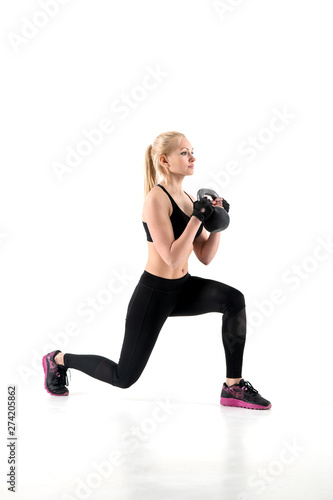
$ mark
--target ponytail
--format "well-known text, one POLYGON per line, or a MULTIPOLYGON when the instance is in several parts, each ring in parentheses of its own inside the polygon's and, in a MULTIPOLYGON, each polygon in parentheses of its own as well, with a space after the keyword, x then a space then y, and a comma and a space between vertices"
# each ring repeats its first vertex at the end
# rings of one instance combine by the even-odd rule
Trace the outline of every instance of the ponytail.
POLYGON ((144 197, 145 199, 151 189, 159 183, 159 176, 163 177, 167 177, 168 173, 162 166, 159 160, 160 156, 163 155, 168 156, 178 147, 182 138, 186 135, 172 131, 163 133, 157 136, 151 145, 148 146, 145 153, 144 170, 144 197))
POLYGON ((153 162, 152 155, 152 145, 149 145, 146 150, 145 157, 144 181, 144 198, 146 197, 149 192, 157 183, 157 173, 153 162))

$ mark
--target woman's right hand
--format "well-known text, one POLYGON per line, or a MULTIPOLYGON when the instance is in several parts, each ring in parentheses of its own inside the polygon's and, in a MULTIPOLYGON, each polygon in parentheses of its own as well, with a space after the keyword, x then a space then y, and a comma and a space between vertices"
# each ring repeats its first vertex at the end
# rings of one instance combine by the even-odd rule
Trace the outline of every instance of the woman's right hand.
POLYGON ((193 211, 192 215, 198 218, 201 222, 205 220, 213 213, 214 209, 213 205, 207 197, 205 197, 198 201, 193 202, 193 211))

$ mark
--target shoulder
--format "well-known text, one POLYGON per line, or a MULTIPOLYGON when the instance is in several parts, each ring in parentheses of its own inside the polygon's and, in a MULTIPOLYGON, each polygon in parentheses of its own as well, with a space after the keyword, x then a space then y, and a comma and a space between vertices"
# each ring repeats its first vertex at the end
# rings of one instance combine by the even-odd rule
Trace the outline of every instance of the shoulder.
POLYGON ((149 204, 165 200, 165 196, 163 191, 160 187, 156 185, 150 190, 145 199, 145 203, 149 204))
POLYGON ((146 197, 144 201, 144 211, 151 210, 166 210, 170 211, 170 202, 169 198, 164 191, 160 187, 156 185, 149 192, 146 197))

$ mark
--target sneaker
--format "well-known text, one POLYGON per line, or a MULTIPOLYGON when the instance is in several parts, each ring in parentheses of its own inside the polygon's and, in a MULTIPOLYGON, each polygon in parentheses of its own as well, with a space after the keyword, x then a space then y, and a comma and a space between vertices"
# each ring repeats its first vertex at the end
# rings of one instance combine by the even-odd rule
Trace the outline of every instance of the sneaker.
POLYGON ((247 381, 242 378, 238 384, 233 384, 232 386, 228 387, 226 383, 223 384, 222 392, 221 393, 220 404, 226 406, 241 407, 251 409, 266 410, 271 408, 271 404, 268 400, 264 399, 252 385, 247 381))
POLYGON ((55 364, 54 358, 61 350, 57 350, 52 352, 45 355, 42 360, 43 367, 45 376, 44 385, 45 388, 48 393, 55 396, 67 396, 69 393, 68 388, 65 386, 68 385, 67 368, 61 365, 55 364))

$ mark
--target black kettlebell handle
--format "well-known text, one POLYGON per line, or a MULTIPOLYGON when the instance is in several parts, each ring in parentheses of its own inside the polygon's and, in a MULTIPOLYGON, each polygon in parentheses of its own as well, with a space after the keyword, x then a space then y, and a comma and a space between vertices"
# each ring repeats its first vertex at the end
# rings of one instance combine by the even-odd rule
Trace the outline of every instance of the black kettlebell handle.
POLYGON ((204 198, 205 195, 208 195, 212 197, 213 199, 214 200, 219 197, 217 193, 213 190, 211 189, 203 188, 198 191, 197 196, 198 201, 199 201, 204 198))

